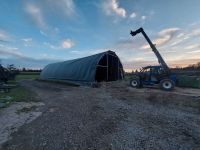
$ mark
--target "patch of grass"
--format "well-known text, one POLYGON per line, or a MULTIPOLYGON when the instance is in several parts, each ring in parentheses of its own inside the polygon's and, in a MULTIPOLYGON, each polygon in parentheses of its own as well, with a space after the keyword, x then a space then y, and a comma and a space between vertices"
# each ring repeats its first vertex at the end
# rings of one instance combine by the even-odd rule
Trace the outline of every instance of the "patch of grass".
POLYGON ((77 87, 81 85, 71 82, 68 82, 64 81, 66 82, 53 80, 49 80, 35 79, 42 82, 53 83, 55 83, 68 86, 73 86, 77 87))
POLYGON ((36 95, 35 93, 31 91, 20 85, 18 85, 15 87, 10 89, 10 91, 5 93, 0 93, 0 108, 7 107, 11 104, 9 103, 16 102, 25 102, 38 101, 38 100, 35 95, 36 95))
POLYGON ((12 86, 9 92, 4 92, 6 93, 1 92, 0 95, 0 108, 3 107, 7 107, 12 102, 19 102, 24 101, 22 102, 38 101, 38 100, 35 95, 37 95, 28 89, 20 85, 19 82, 20 80, 29 79, 35 79, 39 78, 39 73, 32 73, 30 72, 26 74, 21 74, 21 73, 16 76, 15 80, 11 80, 6 83, 10 86, 12 86))
POLYGON ((15 79, 15 81, 18 81, 26 79, 38 79, 39 78, 39 74, 18 74, 15 79))
POLYGON ((40 72, 20 72, 21 75, 40 75, 40 72))
POLYGON ((15 80, 10 80, 6 82, 8 83, 6 84, 11 85, 18 85, 18 82, 15 80))

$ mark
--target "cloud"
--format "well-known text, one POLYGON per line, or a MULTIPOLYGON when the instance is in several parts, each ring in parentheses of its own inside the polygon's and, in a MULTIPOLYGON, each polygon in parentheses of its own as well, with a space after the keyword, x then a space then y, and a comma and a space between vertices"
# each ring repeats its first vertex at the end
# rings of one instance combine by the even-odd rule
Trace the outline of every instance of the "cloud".
POLYGON ((160 36, 164 36, 169 34, 173 34, 181 29, 178 28, 167 28, 162 30, 158 33, 160 36))
POLYGON ((146 20, 147 17, 145 16, 141 16, 141 20, 146 20))
POLYGON ((61 47, 53 45, 47 42, 44 42, 43 44, 48 47, 52 49, 58 50, 56 49, 61 49, 61 47))
POLYGON ((73 50, 69 52, 71 53, 80 54, 82 52, 77 50, 73 50))
MULTIPOLYGON (((199 38, 198 33, 199 35, 199 26, 197 27, 176 28, 167 28, 162 30, 158 33, 154 35, 155 34, 150 34, 146 33, 151 37, 149 38, 154 37, 153 39, 153 43, 157 45, 160 52, 164 59, 170 67, 182 66, 186 66, 190 64, 193 64, 199 61, 200 55, 200 45, 198 42, 199 38)), ((124 39, 122 39, 118 41, 114 44, 112 49, 114 49, 123 62, 124 68, 130 70, 142 67, 142 66, 151 65, 158 65, 157 60, 154 54, 149 47, 149 46, 146 41, 142 36, 137 36, 133 39, 128 37, 124 39), (146 50, 140 50, 142 49, 140 48, 144 49, 146 50), (144 58, 144 60, 141 59, 144 58)))
POLYGON ((74 1, 72 0, 44 0, 42 1, 35 2, 29 3, 31 2, 25 2, 25 9, 26 13, 28 13, 32 20, 39 28, 44 29, 51 28, 52 30, 54 29, 58 30, 56 28, 50 27, 47 23, 48 19, 47 21, 45 15, 46 13, 53 14, 58 14, 62 16, 63 15, 69 17, 75 16, 76 14, 74 1))
MULTIPOLYGON (((151 64, 152 65, 158 65, 156 61, 152 61, 140 60, 134 60, 132 61, 124 61, 123 64, 125 71, 130 72, 133 70, 138 69, 143 67, 148 66, 151 64)), ((187 58, 189 59, 183 59, 185 60, 181 59, 168 61, 167 62, 170 67, 174 67, 178 66, 181 67, 185 67, 189 65, 190 64, 194 64, 200 61, 198 60, 200 59, 191 59, 187 58)))
POLYGON ((168 62, 170 67, 174 67, 178 66, 181 67, 179 66, 184 67, 185 67, 191 64, 194 64, 199 62, 199 59, 185 58, 187 59, 183 59, 173 60, 168 62))
POLYGON ((194 54, 195 53, 199 53, 200 55, 200 50, 196 50, 194 51, 190 51, 186 53, 189 53, 194 54))
POLYGON ((138 15, 134 12, 132 14, 131 12, 130 18, 134 18, 138 15))
POLYGON ((124 18, 126 18, 126 10, 123 8, 119 7, 119 2, 118 4, 117 0, 105 0, 107 1, 103 3, 103 8, 106 14, 108 15, 112 15, 113 13, 118 16, 124 18))
POLYGON ((92 49, 88 50, 89 49, 85 50, 80 50, 82 51, 78 50, 72 50, 69 52, 73 54, 73 56, 79 56, 76 58, 85 57, 96 54, 107 51, 107 50, 111 50, 109 49, 96 49, 90 50, 92 49))
POLYGON ((0 42, 6 42, 10 41, 11 37, 8 33, 0 29, 0 42))
POLYGON ((200 31, 199 26, 195 28, 192 26, 192 27, 187 28, 189 29, 182 30, 184 29, 180 30, 180 31, 178 35, 173 39, 173 41, 170 46, 175 46, 183 44, 183 45, 188 42, 191 41, 193 41, 193 39, 196 40, 194 39, 200 36, 200 31))
POLYGON ((33 42, 33 39, 31 38, 22 38, 24 39, 20 39, 22 40, 25 47, 31 46, 33 42))
POLYGON ((12 47, 6 46, 1 44, 0 47, 0 54, 2 55, 13 56, 18 58, 22 58, 25 56, 23 54, 18 51, 17 52, 18 48, 14 47, 12 47))
POLYGON ((59 45, 58 43, 54 45, 48 42, 44 42, 43 44, 48 47, 55 50, 69 49, 75 45, 73 41, 70 39, 65 39, 61 41, 59 45))
POLYGON ((74 47, 74 42, 73 41, 69 39, 66 39, 62 41, 61 46, 63 49, 68 49, 72 47, 73 45, 74 47))
POLYGON ((0 44, 0 54, 1 58, 0 58, 3 62, 5 64, 16 64, 14 65, 19 66, 33 68, 41 68, 50 63, 57 62, 57 61, 61 61, 61 59, 55 59, 55 57, 36 58, 27 56, 20 52, 19 53, 19 49, 15 47, 11 47, 4 45, 0 44), (4 56, 8 56, 6 58, 2 57, 4 56))
POLYGON ((193 44, 188 46, 184 49, 192 50, 193 49, 200 49, 200 44, 193 44))
POLYGON ((23 39, 22 40, 22 41, 27 42, 31 42, 32 40, 32 38, 25 38, 23 39))
POLYGON ((46 37, 47 37, 47 34, 41 30, 40 29, 40 34, 46 37))
MULTIPOLYGON (((149 45, 143 43, 145 42, 146 43, 146 41, 141 37, 138 36, 134 38, 135 39, 129 38, 121 40, 116 43, 115 44, 113 49, 116 49, 116 51, 121 58, 122 61, 124 65, 124 68, 129 70, 139 68, 143 66, 150 65, 158 65, 157 60, 155 56, 152 51, 142 51, 139 49, 149 49, 149 45)), ((173 61, 177 58, 175 58, 178 53, 178 51, 184 49, 181 47, 176 47, 178 48, 173 47, 169 44, 165 43, 176 42, 173 40, 176 40, 177 36, 180 37, 184 35, 180 35, 180 31, 182 31, 181 29, 177 28, 168 28, 160 31, 156 36, 155 40, 152 42, 161 47, 158 49, 162 50, 162 48, 167 47, 167 50, 161 52, 164 58, 170 66, 176 66, 177 64, 181 65, 181 64, 185 65, 187 63, 183 62, 183 59, 195 58, 194 57, 186 56, 185 55, 179 58, 180 62, 176 61, 177 62, 173 61)), ((198 51, 196 51, 192 53, 198 53, 198 51)))
MULTIPOLYGON (((176 34, 180 29, 178 28, 169 28, 161 30, 158 34, 159 37, 154 40, 153 41, 154 44, 156 44, 156 46, 161 46, 167 43, 173 39, 176 34)), ((147 49, 151 47, 147 44, 146 44, 142 46, 141 45, 141 49, 147 49)))
POLYGON ((59 14, 64 15, 68 17, 71 17, 76 15, 75 4, 73 0, 45 0, 45 5, 47 5, 50 10, 55 13, 61 13, 59 14))
POLYGON ((191 32, 192 33, 188 35, 190 36, 199 36, 200 34, 200 29, 198 28, 196 29, 195 29, 191 32))
POLYGON ((57 0, 59 1, 53 0, 44 0, 40 1, 24 1, 24 9, 26 13, 27 13, 29 18, 36 26, 39 30, 40 34, 46 37, 56 38, 59 33, 60 33, 60 29, 57 27, 51 24, 52 21, 51 21, 49 16, 53 17, 54 16, 58 17, 62 17, 61 19, 63 20, 67 18, 71 18, 74 19, 77 15, 76 11, 75 10, 75 5, 73 0, 57 0))
POLYGON ((25 7, 25 11, 28 13, 32 20, 38 27, 43 29, 47 28, 47 25, 44 18, 41 10, 37 5, 29 3, 26 3, 25 7))

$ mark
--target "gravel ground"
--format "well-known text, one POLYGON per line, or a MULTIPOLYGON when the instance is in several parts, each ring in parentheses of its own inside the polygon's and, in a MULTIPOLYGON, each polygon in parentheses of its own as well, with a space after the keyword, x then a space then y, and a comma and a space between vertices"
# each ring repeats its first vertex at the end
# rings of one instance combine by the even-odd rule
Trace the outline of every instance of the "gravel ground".
POLYGON ((156 89, 145 88, 143 89, 135 89, 131 88, 124 82, 103 83, 100 88, 78 87, 73 87, 49 83, 34 81, 23 81, 21 84, 35 91, 45 105, 39 109, 43 114, 28 124, 23 125, 18 131, 12 134, 12 139, 2 145, 2 150, 55 150, 78 149, 111 149, 118 150, 146 149, 195 149, 200 149, 200 89, 185 89, 177 88, 172 92, 166 92, 156 89))
POLYGON ((23 102, 13 102, 11 106, 4 108, 0 109, 0 122, 1 120, 0 127, 0 145, 5 142, 10 138, 10 134, 17 131, 19 127, 26 123, 28 123, 32 121, 42 114, 40 113, 42 112, 37 111, 37 108, 43 105, 42 103, 38 102, 29 102, 31 103, 23 102))

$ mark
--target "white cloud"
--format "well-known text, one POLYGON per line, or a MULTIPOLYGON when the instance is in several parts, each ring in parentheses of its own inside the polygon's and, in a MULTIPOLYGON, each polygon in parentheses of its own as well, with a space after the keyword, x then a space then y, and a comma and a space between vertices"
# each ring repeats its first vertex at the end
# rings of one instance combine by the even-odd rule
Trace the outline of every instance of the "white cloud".
POLYGON ((177 38, 181 38, 186 34, 182 33, 179 33, 177 36, 177 38))
POLYGON ((46 27, 47 25, 45 17, 45 12, 51 13, 63 16, 63 15, 69 17, 75 16, 76 14, 74 1, 72 0, 42 0, 44 1, 39 1, 36 3, 34 3, 34 0, 32 3, 28 2, 25 3, 25 10, 31 17, 34 22, 40 27, 46 27))
POLYGON ((60 32, 59 28, 56 27, 51 25, 49 20, 48 19, 47 14, 54 14, 57 16, 61 16, 63 20, 64 19, 71 17, 74 19, 75 16, 77 16, 75 9, 75 5, 73 0, 44 0, 42 1, 25 1, 24 4, 24 9, 25 11, 29 16, 28 20, 29 19, 40 29, 40 33, 44 36, 49 36, 53 37, 54 36, 60 32))
POLYGON ((23 54, 21 52, 17 51, 19 49, 15 47, 11 47, 4 45, 0 44, 0 53, 1 55, 12 56, 19 58, 23 57, 23 54))
POLYGON ((134 11, 130 16, 130 18, 135 18, 137 15, 134 11))
POLYGON ((62 48, 67 49, 72 48, 70 47, 74 46, 74 42, 73 41, 69 39, 66 39, 62 41, 61 46, 62 48))
POLYGON ((191 41, 196 38, 200 36, 200 31, 199 26, 196 28, 194 28, 193 26, 189 28, 184 30, 180 30, 180 32, 173 41, 170 46, 174 46, 182 44, 184 44, 188 41, 191 41))
POLYGON ((141 16, 141 20, 146 20, 147 17, 145 16, 141 16))
POLYGON ((5 36, 5 34, 1 32, 0 35, 0 40, 2 41, 6 41, 8 38, 6 34, 5 36))
POLYGON ((40 30, 40 34, 46 37, 47 37, 47 34, 44 32, 40 30))
MULTIPOLYGON (((158 34, 159 37, 157 39, 153 40, 153 43, 157 45, 155 46, 161 46, 167 43, 174 38, 174 36, 177 32, 177 31, 181 30, 178 28, 169 28, 161 30, 158 34)), ((144 45, 140 48, 143 49, 147 49, 151 47, 147 44, 144 45)))
POLYGON ((70 51, 70 53, 73 53, 78 54, 82 52, 77 50, 74 50, 70 51))
POLYGON ((199 53, 200 55, 200 50, 194 50, 196 51, 191 51, 186 53, 191 53, 191 54, 195 53, 199 53))
POLYGON ((41 28, 43 28, 43 29, 47 27, 47 25, 43 16, 40 8, 34 4, 28 3, 26 3, 25 7, 25 11, 29 14, 32 20, 35 24, 41 28))
POLYGON ((27 42, 32 42, 32 38, 26 38, 22 39, 22 41, 27 42))
POLYGON ((200 29, 198 28, 196 28, 192 30, 190 34, 189 32, 188 35, 189 37, 193 37, 200 36, 200 29))
POLYGON ((90 48, 90 50, 86 49, 88 50, 84 50, 78 51, 80 50, 74 50, 70 51, 71 54, 72 52, 75 57, 75 55, 79 57, 76 58, 84 57, 96 54, 107 51, 109 49, 95 49, 91 50, 90 48))
POLYGON ((61 13, 63 16, 63 14, 68 17, 74 16, 76 14, 74 1, 72 0, 45 0, 46 3, 45 3, 48 7, 49 8, 55 13, 61 13))
POLYGON ((47 42, 44 42, 43 44, 48 47, 52 49, 59 49, 59 47, 53 45, 47 42))
POLYGON ((2 42, 6 42, 10 40, 11 39, 10 35, 6 32, 2 30, 0 30, 0 41, 2 42))
POLYGON ((185 48, 186 49, 190 50, 193 49, 200 49, 200 44, 192 44, 194 45, 190 45, 185 48))
POLYGON ((169 34, 173 34, 179 30, 181 29, 178 28, 167 28, 162 30, 158 33, 160 36, 164 36, 169 34))
POLYGON ((61 59, 57 59, 54 57, 44 57, 40 58, 42 57, 36 58, 31 56, 31 57, 24 54, 20 52, 18 48, 0 44, 0 55, 2 59, 4 63, 5 64, 14 63, 16 65, 22 64, 21 65, 26 67, 28 66, 32 68, 33 66, 37 64, 37 65, 41 66, 40 68, 47 64, 52 63, 57 61, 61 61, 61 59), (4 58, 1 56, 7 56, 4 58))
POLYGON ((74 46, 74 42, 70 39, 64 39, 63 42, 62 40, 60 44, 56 43, 58 44, 53 44, 46 42, 43 43, 44 45, 52 49, 57 50, 68 49, 74 46))
POLYGON ((112 15, 113 13, 120 17, 125 18, 126 16, 126 10, 123 8, 119 7, 119 2, 118 4, 117 0, 105 0, 107 1, 103 3, 103 8, 107 15, 112 15))
POLYGON ((24 39, 20 39, 22 40, 25 47, 33 46, 32 45, 32 40, 33 42, 32 38, 22 38, 24 39))
POLYGON ((18 48, 16 47, 11 47, 6 45, 0 44, 0 48, 2 49, 11 50, 18 50, 18 48))

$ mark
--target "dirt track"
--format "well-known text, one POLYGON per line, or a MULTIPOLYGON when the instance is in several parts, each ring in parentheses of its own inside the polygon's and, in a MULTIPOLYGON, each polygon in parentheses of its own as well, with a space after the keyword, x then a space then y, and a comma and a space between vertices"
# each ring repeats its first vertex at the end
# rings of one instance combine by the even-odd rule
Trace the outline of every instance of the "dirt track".
POLYGON ((86 149, 173 149, 200 149, 200 90, 194 89, 182 89, 178 88, 172 92, 166 92, 155 89, 133 89, 127 86, 125 82, 119 82, 103 84, 101 88, 75 87, 69 87, 62 85, 33 81, 25 81, 21 83, 36 92, 41 100, 46 105, 40 108, 43 114, 32 122, 21 127, 17 132, 12 135, 13 139, 4 144, 2 150, 10 149, 14 150, 18 149, 23 150, 43 150, 86 149))

